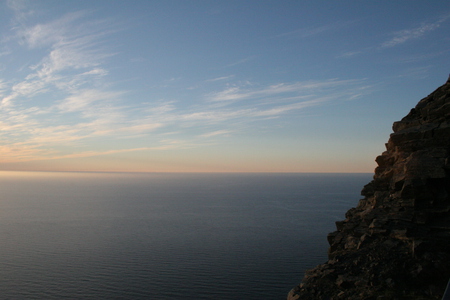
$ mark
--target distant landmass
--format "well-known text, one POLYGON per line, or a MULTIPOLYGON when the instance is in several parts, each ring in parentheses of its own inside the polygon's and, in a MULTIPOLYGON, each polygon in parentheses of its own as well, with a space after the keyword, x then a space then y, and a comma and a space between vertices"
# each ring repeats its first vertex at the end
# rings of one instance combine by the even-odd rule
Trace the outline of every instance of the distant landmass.
POLYGON ((377 167, 372 181, 363 188, 361 193, 364 197, 355 208, 351 208, 345 215, 346 219, 336 223, 337 231, 328 234, 329 248, 329 260, 325 263, 307 271, 302 283, 289 292, 287 300, 322 299, 375 299, 441 299, 450 277, 450 76, 447 82, 417 104, 405 118, 393 124, 393 131, 386 146, 386 151, 376 158, 377 167))

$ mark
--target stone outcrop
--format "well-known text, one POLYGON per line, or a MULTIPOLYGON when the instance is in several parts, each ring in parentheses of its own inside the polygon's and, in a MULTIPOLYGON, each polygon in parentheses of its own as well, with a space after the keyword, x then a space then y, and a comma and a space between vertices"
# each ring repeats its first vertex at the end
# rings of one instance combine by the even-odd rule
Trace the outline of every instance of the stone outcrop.
POLYGON ((450 77, 447 83, 419 102, 405 118, 393 124, 393 131, 386 146, 386 151, 376 158, 377 167, 372 181, 364 187, 361 193, 364 199, 360 200, 356 208, 352 208, 345 214, 346 220, 336 222, 337 231, 329 234, 328 239, 330 245, 328 262, 308 271, 301 284, 290 291, 287 300, 327 299, 441 299, 450 276, 450 77))

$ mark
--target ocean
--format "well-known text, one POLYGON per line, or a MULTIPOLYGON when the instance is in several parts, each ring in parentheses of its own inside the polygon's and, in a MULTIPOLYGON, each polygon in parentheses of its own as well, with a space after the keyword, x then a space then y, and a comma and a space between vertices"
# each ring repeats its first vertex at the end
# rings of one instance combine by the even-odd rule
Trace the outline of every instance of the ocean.
POLYGON ((317 174, 295 173, 229 174, 111 173, 51 172, 24 172, 2 171, 0 177, 0 299, 251 299, 285 299, 289 290, 301 281, 304 271, 327 260, 327 234, 335 229, 334 222, 343 219, 346 211, 357 205, 362 187, 371 180, 373 174, 317 174))

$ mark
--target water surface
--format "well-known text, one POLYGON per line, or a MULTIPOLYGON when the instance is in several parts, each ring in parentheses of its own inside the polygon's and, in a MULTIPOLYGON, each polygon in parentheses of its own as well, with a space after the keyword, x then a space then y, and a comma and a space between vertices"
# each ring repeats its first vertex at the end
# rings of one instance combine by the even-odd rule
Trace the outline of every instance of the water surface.
POLYGON ((334 230, 334 221, 343 219, 345 211, 356 205, 363 185, 370 181, 372 174, 170 174, 19 172, 0 172, 0 288, 3 299, 172 299, 180 296, 186 299, 285 299, 287 292, 300 281, 305 270, 325 261, 327 248, 326 234, 334 230))

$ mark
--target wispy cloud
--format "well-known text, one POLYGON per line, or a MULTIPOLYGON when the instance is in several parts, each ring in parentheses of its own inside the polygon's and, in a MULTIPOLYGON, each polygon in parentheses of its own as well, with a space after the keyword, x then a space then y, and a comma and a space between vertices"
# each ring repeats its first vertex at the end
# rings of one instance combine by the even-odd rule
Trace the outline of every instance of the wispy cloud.
POLYGON ((313 26, 301 28, 286 32, 274 36, 271 38, 306 38, 323 34, 324 33, 333 31, 344 28, 354 23, 354 21, 341 21, 318 26, 313 26))
POLYGON ((230 79, 234 77, 236 75, 231 75, 227 76, 224 76, 211 79, 207 79, 206 82, 210 82, 221 81, 230 79))
POLYGON ((231 120, 236 121, 247 123, 269 118, 277 118, 290 113, 299 111, 307 108, 326 104, 328 102, 341 99, 343 100, 354 99, 365 93, 363 88, 364 84, 364 80, 343 80, 332 79, 332 80, 299 82, 293 83, 281 83, 268 86, 247 85, 228 87, 221 91, 207 96, 207 106, 200 110, 188 113, 183 113, 176 116, 179 121, 195 124, 228 124, 231 120))
POLYGON ((274 96, 278 96, 289 93, 293 93, 305 95, 312 92, 349 85, 359 82, 355 80, 341 80, 331 79, 333 80, 317 81, 311 81, 291 83, 280 83, 257 89, 251 88, 244 88, 237 86, 230 87, 222 91, 215 93, 210 96, 210 101, 234 101, 253 98, 257 98, 274 96))
POLYGON ((29 161, 42 159, 44 157, 51 154, 51 152, 47 150, 41 149, 27 145, 23 145, 19 143, 16 144, 0 145, 0 151, 2 155, 0 162, 12 162, 29 161))
POLYGON ((159 146, 155 147, 143 147, 139 148, 123 149, 116 150, 98 151, 87 151, 58 156, 54 156, 49 159, 59 159, 76 158, 80 158, 98 156, 108 155, 122 153, 135 152, 140 151, 159 150, 163 150, 172 149, 176 147, 172 144, 168 144, 168 145, 159 146))
POLYGON ((350 58, 358 55, 364 52, 360 51, 348 51, 346 52, 345 52, 337 56, 337 58, 350 58))
POLYGON ((328 31, 335 29, 335 24, 328 24, 326 25, 319 26, 315 27, 312 27, 302 28, 287 32, 285 32, 275 36, 275 37, 280 38, 280 37, 295 38, 305 38, 321 34, 328 31))
POLYGON ((242 64, 252 60, 256 58, 256 56, 249 56, 251 57, 247 57, 234 62, 229 64, 225 66, 225 68, 234 67, 234 66, 242 64))
POLYGON ((201 138, 208 138, 217 136, 222 135, 228 135, 232 132, 229 130, 219 130, 211 132, 210 132, 200 135, 201 138))
POLYGON ((91 115, 93 114, 92 110, 94 109, 97 114, 102 109, 106 109, 110 110, 112 102, 122 94, 118 92, 108 92, 95 89, 87 89, 78 91, 72 95, 64 99, 57 107, 59 109, 63 112, 69 112, 80 111, 87 115, 91 115))
POLYGON ((398 75, 397 76, 401 78, 405 78, 420 79, 424 79, 430 76, 430 75, 433 71, 434 68, 433 65, 428 65, 426 66, 418 67, 408 68, 403 71, 398 75))
MULTIPOLYGON (((16 42, 32 55, 43 53, 39 61, 27 69, 21 70, 21 74, 29 72, 21 78, 6 81, 0 79, 0 110, 0 132, 2 152, 2 161, 29 160, 39 157, 47 159, 52 156, 58 156, 58 151, 54 150, 69 145, 73 146, 75 141, 104 136, 137 134, 154 130, 161 125, 156 123, 140 123, 126 118, 120 103, 123 92, 110 90, 101 80, 109 73, 102 65, 105 59, 113 55, 102 46, 110 30, 104 21, 84 20, 89 12, 79 12, 71 13, 50 22, 28 25, 26 2, 9 1, 9 5, 21 22, 13 28, 16 39, 8 39, 9 43, 16 42)), ((15 55, 11 52, 4 52, 4 56, 15 55)))
POLYGON ((431 52, 423 54, 419 54, 405 55, 398 59, 396 60, 403 63, 409 63, 414 62, 412 63, 433 59, 437 57, 445 55, 449 53, 450 52, 450 48, 446 48, 448 49, 441 49, 441 51, 431 52))
POLYGON ((77 152, 69 154, 59 155, 55 152, 45 151, 29 147, 25 147, 22 145, 4 146, 0 146, 0 152, 8 157, 7 161, 8 163, 15 162, 25 162, 43 160, 71 159, 76 158, 82 158, 108 155, 124 153, 143 151, 161 151, 171 149, 179 148, 180 146, 173 143, 167 143, 169 144, 152 147, 146 147, 125 149, 121 149, 102 151, 85 151, 77 152))
POLYGON ((433 31, 440 27, 442 23, 446 21, 450 18, 450 14, 440 18, 436 21, 431 23, 423 23, 419 26, 414 28, 406 29, 394 32, 392 38, 382 43, 381 48, 388 48, 397 46, 405 43, 411 40, 417 39, 422 37, 428 33, 433 31))
POLYGON ((325 102, 332 99, 329 97, 323 97, 321 98, 316 98, 312 100, 295 103, 294 103, 287 105, 282 105, 275 107, 255 112, 255 116, 278 116, 291 111, 294 110, 298 110, 313 106, 315 106, 325 102))
POLYGON ((0 57, 5 56, 11 54, 11 51, 9 51, 5 50, 5 51, 0 52, 0 57))
MULTIPOLYGON (((220 75, 197 83, 203 87, 194 91, 184 98, 154 99, 150 96, 129 100, 131 92, 115 89, 111 81, 107 62, 114 55, 108 46, 115 44, 108 34, 113 32, 105 21, 88 19, 91 13, 84 11, 67 14, 48 22, 28 24, 26 6, 16 2, 9 3, 21 20, 10 35, 15 37, 7 41, 30 55, 32 63, 19 71, 14 72, 15 76, 7 79, 0 78, 0 162, 15 162, 22 161, 75 158, 141 151, 154 151, 170 149, 189 148, 205 145, 212 138, 219 140, 241 130, 234 125, 245 125, 257 121, 275 118, 340 99, 351 99, 361 92, 355 87, 364 86, 364 80, 345 80, 333 79, 320 81, 282 82, 274 84, 262 84, 238 80, 236 75, 220 75), (206 86, 214 86, 215 92, 207 92, 206 86), (131 143, 124 144, 118 143, 126 139, 131 143), (102 144, 99 151, 94 145, 102 144), (174 139, 167 139, 168 134, 174 139)), ((255 57, 247 57, 228 66, 247 62, 255 57)), ((165 83, 176 84, 180 78, 175 77, 165 83)), ((15 52, 4 52, 4 57, 13 56, 15 52)), ((322 28, 315 33, 328 28, 322 28)))
POLYGON ((4 81, 0 79, 0 97, 4 97, 3 96, 8 86, 7 83, 4 82, 4 81))
POLYGON ((25 0, 7 0, 6 3, 7 7, 11 9, 14 13, 13 19, 14 17, 14 21, 19 22, 19 23, 23 21, 34 14, 34 10, 30 9, 29 1, 25 0))
MULTIPOLYGON (((357 50, 352 50, 343 52, 339 54, 335 57, 341 59, 352 58, 362 54, 373 53, 374 51, 385 50, 402 45, 408 42, 424 38, 429 34, 442 27, 443 23, 447 22, 450 18, 450 14, 447 14, 435 19, 433 22, 423 22, 418 26, 411 28, 395 31, 387 34, 391 37, 390 38, 380 43, 357 50)), ((430 57, 437 54, 426 54, 428 55, 410 56, 403 56, 397 59, 397 61, 403 61, 403 62, 416 60, 417 61, 430 57)), ((445 49, 439 54, 447 52, 449 50, 445 49)))
POLYGON ((101 35, 100 31, 102 26, 91 26, 79 20, 87 14, 84 12, 70 13, 55 21, 43 24, 39 24, 31 26, 23 26, 16 28, 17 41, 24 44, 32 50, 35 48, 42 48, 49 49, 47 55, 44 55, 40 61, 30 67, 31 72, 22 80, 18 82, 11 87, 11 93, 3 100, 3 104, 7 104, 19 96, 29 97, 41 93, 45 93, 51 88, 55 87, 65 91, 78 88, 82 85, 91 82, 90 76, 104 76, 108 72, 98 67, 104 59, 112 55, 97 45, 101 35), (91 27, 98 28, 92 31, 91 27))

